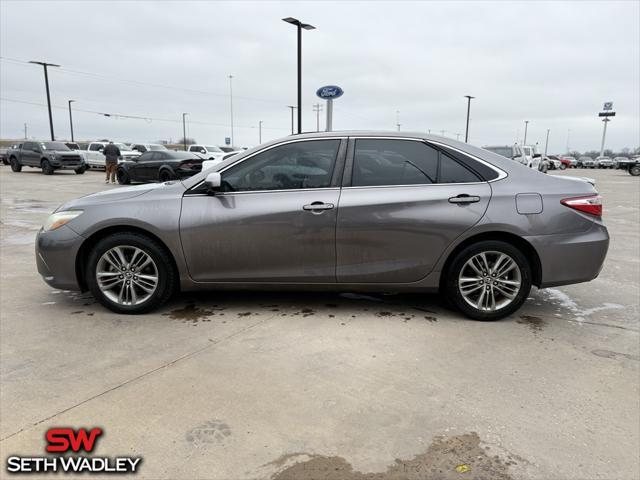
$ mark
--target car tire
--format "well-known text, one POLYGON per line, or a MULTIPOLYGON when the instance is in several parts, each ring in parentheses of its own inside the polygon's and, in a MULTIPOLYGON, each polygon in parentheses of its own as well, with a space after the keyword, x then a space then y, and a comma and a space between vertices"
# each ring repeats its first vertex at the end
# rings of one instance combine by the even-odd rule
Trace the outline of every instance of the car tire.
POLYGON ((54 172, 54 168, 53 168, 48 160, 44 159, 41 163, 42 173, 46 175, 52 175, 54 172))
POLYGON ((21 172, 22 168, 22 166, 15 157, 12 157, 10 160, 10 165, 13 173, 14 172, 21 172))
POLYGON ((466 316, 476 320, 489 321, 501 319, 517 311, 528 297, 532 283, 531 267, 525 255, 517 248, 506 242, 488 239, 466 247, 456 254, 448 269, 443 283, 448 301, 466 316), (488 265, 489 269, 483 269, 483 256, 486 261, 484 265, 488 265), (512 267, 501 275, 502 268, 512 267), (491 268, 498 268, 497 272, 492 272, 491 268))
POLYGON ((629 169, 629 173, 633 176, 640 176, 640 166, 636 165, 637 166, 634 166, 629 169))
POLYGON ((170 171, 166 169, 159 172, 159 181, 163 183, 166 182, 170 181, 174 179, 174 177, 170 171))
POLYGON ((120 232, 109 235, 97 242, 89 254, 85 270, 87 286, 98 302, 114 312, 124 314, 139 314, 148 312, 157 308, 169 299, 177 288, 178 281, 170 253, 157 241, 143 234, 128 232, 120 232), (136 266, 141 266, 141 262, 147 262, 139 271, 128 262, 132 260, 136 266), (98 281, 99 272, 104 280, 98 281))
POLYGON ((568 167, 563 163, 562 163, 559 168, 561 169, 559 170, 564 170, 568 167))
POLYGON ((86 166, 82 166, 77 169, 74 170, 76 174, 84 174, 87 169, 87 167, 86 166))
POLYGON ((122 170, 124 169, 119 168, 116 172, 116 177, 119 184, 123 185, 130 184, 130 178, 126 171, 122 170))

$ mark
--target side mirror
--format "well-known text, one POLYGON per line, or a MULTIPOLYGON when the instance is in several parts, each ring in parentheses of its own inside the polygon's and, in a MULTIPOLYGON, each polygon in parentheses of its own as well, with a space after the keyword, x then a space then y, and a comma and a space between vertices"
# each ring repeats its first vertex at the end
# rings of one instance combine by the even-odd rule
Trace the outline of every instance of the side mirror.
POLYGON ((218 172, 213 172, 208 174, 205 180, 205 184, 208 188, 209 191, 215 191, 219 189, 220 189, 221 183, 221 174, 218 172))

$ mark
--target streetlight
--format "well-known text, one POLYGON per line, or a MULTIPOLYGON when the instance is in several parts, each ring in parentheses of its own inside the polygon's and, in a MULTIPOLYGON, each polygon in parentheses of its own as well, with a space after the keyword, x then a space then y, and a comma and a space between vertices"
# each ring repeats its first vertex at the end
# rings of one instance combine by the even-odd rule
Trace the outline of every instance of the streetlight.
POLYGON ((525 129, 524 133, 523 146, 527 145, 526 144, 527 136, 528 125, 529 121, 528 120, 524 122, 525 124, 525 129))
POLYGON ((549 137, 550 129, 547 129, 546 140, 545 144, 545 148, 544 155, 547 156, 548 146, 549 141, 549 137))
POLYGON ((303 23, 299 20, 292 17, 287 17, 282 20, 297 27, 297 93, 298 123, 298 133, 302 133, 302 111, 301 107, 302 73, 301 67, 302 61, 302 29, 309 30, 316 29, 312 25, 303 23))
POLYGON ((189 114, 185 112, 186 113, 182 113, 183 127, 183 142, 184 150, 187 151, 187 147, 186 128, 185 116, 189 114))
POLYGON ((399 120, 400 112, 398 109, 396 112, 396 122, 397 130, 399 133, 401 129, 400 118, 399 120))
POLYGON ((263 121, 261 119, 259 122, 259 144, 263 143, 262 142, 262 125, 263 121))
POLYGON ((49 63, 37 61, 29 61, 29 63, 40 65, 42 65, 44 69, 44 73, 46 90, 48 109, 49 121, 50 127, 51 141, 55 141, 54 134, 51 105, 50 96, 49 84, 48 79, 48 66, 55 67, 60 67, 60 65, 49 63))
POLYGON ((233 76, 229 74, 228 79, 229 77, 230 98, 230 105, 231 127, 231 146, 235 145, 234 144, 234 135, 233 114, 233 97, 232 84, 232 80, 233 76))
POLYGON ((469 120, 470 118, 470 105, 471 99, 474 99, 475 97, 468 95, 463 96, 468 99, 467 114, 466 121, 465 142, 466 143, 468 143, 469 120))
POLYGON ((71 103, 75 102, 75 100, 68 100, 69 118, 70 122, 71 138, 71 142, 74 142, 74 134, 73 127, 72 116, 71 103))

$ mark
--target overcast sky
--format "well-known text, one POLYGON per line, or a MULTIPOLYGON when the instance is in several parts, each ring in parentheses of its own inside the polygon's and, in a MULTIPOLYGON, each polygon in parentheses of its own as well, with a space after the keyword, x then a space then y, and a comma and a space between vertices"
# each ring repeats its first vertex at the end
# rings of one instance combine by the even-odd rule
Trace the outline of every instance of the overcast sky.
MULTIPOLYGON (((314 94, 321 85, 334 84, 344 88, 344 96, 334 102, 334 129, 396 130, 398 112, 402 131, 419 131, 465 137, 466 94, 473 95, 469 142, 479 145, 508 144, 523 138, 525 120, 529 120, 527 143, 544 142, 547 129, 551 129, 549 153, 566 151, 567 144, 577 150, 599 149, 603 126, 597 115, 604 101, 613 101, 617 115, 608 126, 607 148, 637 147, 640 143, 640 1, 575 2, 437 2, 217 2, 119 1, 46 2, 0 0, 0 138, 21 138, 27 122, 29 137, 47 138, 49 134, 42 67, 19 62, 41 60, 63 65, 49 71, 56 138, 70 138, 67 99, 73 99, 76 141, 103 138, 143 142, 182 137, 182 112, 189 112, 189 135, 202 143, 222 144, 230 134, 229 75, 233 75, 234 132, 236 145, 258 144, 258 121, 263 120, 263 141, 290 134, 290 112, 287 106, 296 103, 296 28, 280 20, 292 15, 318 28, 303 33, 303 130, 316 130, 316 117, 311 106, 320 100, 314 94), (144 117, 144 119, 101 116, 90 111, 144 117)), ((324 130, 324 111, 319 126, 324 130)))

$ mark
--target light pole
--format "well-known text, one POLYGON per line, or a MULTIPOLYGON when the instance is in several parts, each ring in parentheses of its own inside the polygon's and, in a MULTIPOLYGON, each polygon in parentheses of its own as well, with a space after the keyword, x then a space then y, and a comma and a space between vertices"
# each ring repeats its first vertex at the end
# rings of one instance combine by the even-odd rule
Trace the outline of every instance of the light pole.
POLYGON ((287 17, 282 20, 297 27, 297 93, 298 123, 298 133, 302 133, 302 110, 301 106, 302 88, 302 29, 309 30, 316 29, 312 25, 303 23, 299 20, 292 17, 287 17))
POLYGON ((568 155, 570 151, 570 134, 571 130, 569 128, 567 131, 567 135, 566 150, 566 151, 568 155))
POLYGON ((42 65, 44 69, 44 73, 46 90, 48 110, 50 129, 51 141, 55 141, 53 125, 52 116, 49 85, 48 78, 48 66, 55 67, 60 67, 60 65, 54 64, 38 61, 30 61, 29 63, 35 64, 42 65))
POLYGON ((468 99, 467 112, 466 122, 465 139, 465 143, 468 143, 469 121, 470 119, 470 105, 471 99, 474 99, 475 97, 468 95, 463 96, 468 99))
POLYGON ((187 151, 187 147, 186 128, 186 123, 185 118, 188 113, 184 112, 186 113, 182 113, 183 133, 183 143, 184 151, 187 151))
POLYGON ((24 123, 24 139, 27 140, 27 123, 24 123))
POLYGON ((259 144, 263 143, 262 142, 262 125, 263 121, 261 119, 259 122, 259 144))
POLYGON ((68 100, 69 118, 70 122, 71 138, 71 142, 74 142, 74 136, 73 125, 72 116, 71 103, 75 102, 75 100, 68 100))
POLYGON ((526 144, 527 138, 527 133, 529 120, 525 121, 525 129, 524 133, 523 146, 527 145, 526 144))
POLYGON ((400 112, 398 109, 396 112, 396 122, 397 130, 399 133, 401 129, 401 125, 399 119, 400 112))
POLYGON ((548 147, 549 137, 550 129, 547 129, 546 137, 545 148, 544 155, 547 156, 548 147))
POLYGON ((234 133, 233 112, 233 99, 232 80, 233 76, 229 74, 228 79, 229 77, 230 99, 230 108, 231 130, 231 146, 235 145, 234 144, 234 133))
POLYGON ((288 107, 291 111, 291 133, 293 136, 294 132, 294 110, 297 108, 294 106, 289 105, 288 107))

